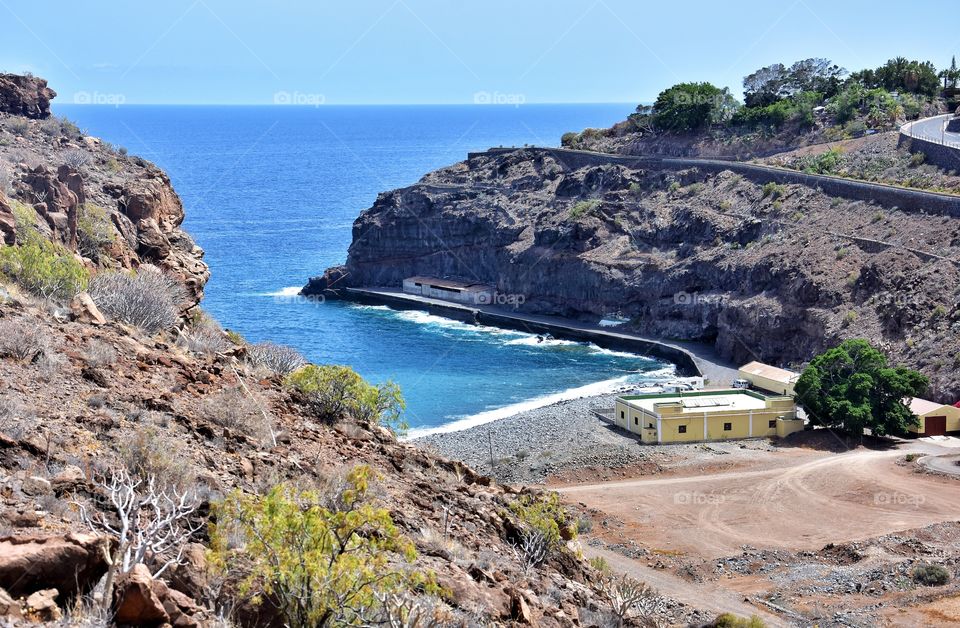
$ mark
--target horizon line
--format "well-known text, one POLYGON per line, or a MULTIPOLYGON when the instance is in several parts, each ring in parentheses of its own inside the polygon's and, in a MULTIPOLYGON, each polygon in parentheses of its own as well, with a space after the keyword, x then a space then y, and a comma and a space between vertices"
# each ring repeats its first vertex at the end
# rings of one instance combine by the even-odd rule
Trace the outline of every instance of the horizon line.
POLYGON ((623 101, 570 101, 562 102, 552 101, 515 103, 517 104, 499 103, 443 102, 401 103, 380 103, 358 102, 354 103, 290 104, 251 102, 232 103, 228 102, 205 102, 201 103, 181 102, 144 102, 130 103, 124 102, 115 104, 107 103, 81 103, 65 101, 61 102, 51 101, 51 106, 96 107, 111 108, 146 106, 196 106, 200 107, 211 106, 264 107, 309 109, 317 109, 326 107, 389 106, 393 107, 406 106, 463 106, 483 108, 517 108, 533 105, 624 105, 634 107, 645 102, 623 101))

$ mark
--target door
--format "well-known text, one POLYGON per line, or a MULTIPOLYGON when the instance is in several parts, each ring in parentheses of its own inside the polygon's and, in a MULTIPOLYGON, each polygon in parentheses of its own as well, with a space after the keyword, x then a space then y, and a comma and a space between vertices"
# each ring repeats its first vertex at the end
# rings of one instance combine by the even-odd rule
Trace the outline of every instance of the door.
POLYGON ((946 416, 927 416, 924 421, 924 435, 929 436, 946 435, 946 416))

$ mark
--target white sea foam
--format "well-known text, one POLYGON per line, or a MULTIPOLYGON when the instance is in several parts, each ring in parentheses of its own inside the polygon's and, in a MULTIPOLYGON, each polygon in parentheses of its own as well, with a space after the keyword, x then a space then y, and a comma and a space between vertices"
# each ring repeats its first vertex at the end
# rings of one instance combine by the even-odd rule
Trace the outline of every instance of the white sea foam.
POLYGON ((302 290, 302 286, 292 286, 290 287, 285 287, 279 290, 262 294, 261 296, 278 297, 293 297, 298 296, 301 290, 302 290))
POLYGON ((551 405, 563 401, 604 394, 612 392, 635 376, 626 375, 615 378, 568 389, 560 392, 541 396, 528 400, 489 410, 455 420, 440 426, 434 427, 413 429, 408 432, 407 439, 412 439, 433 434, 453 432, 467 429, 492 422, 524 412, 551 405))
POLYGON ((544 347, 559 346, 569 346, 583 344, 575 341, 552 338, 547 338, 530 335, 526 335, 523 337, 517 338, 504 342, 508 345, 519 345, 544 347))

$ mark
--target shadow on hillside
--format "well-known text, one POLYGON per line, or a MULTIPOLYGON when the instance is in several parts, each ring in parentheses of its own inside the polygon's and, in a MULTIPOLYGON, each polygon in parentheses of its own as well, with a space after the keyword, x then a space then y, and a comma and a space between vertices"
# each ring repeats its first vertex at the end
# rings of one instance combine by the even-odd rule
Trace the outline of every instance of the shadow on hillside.
POLYGON ((870 450, 883 451, 894 449, 899 445, 900 441, 893 438, 866 436, 861 437, 848 435, 836 430, 824 428, 816 428, 793 433, 784 438, 775 441, 776 447, 787 448, 799 448, 840 453, 862 448, 870 450))

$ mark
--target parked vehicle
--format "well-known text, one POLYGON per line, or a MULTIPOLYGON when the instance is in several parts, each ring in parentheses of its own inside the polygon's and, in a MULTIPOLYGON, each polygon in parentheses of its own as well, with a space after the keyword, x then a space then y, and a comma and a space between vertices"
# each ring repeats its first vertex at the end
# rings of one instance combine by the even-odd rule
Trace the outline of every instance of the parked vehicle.
POLYGON ((732 383, 732 388, 737 389, 749 389, 751 386, 749 380, 743 379, 735 379, 732 383))

